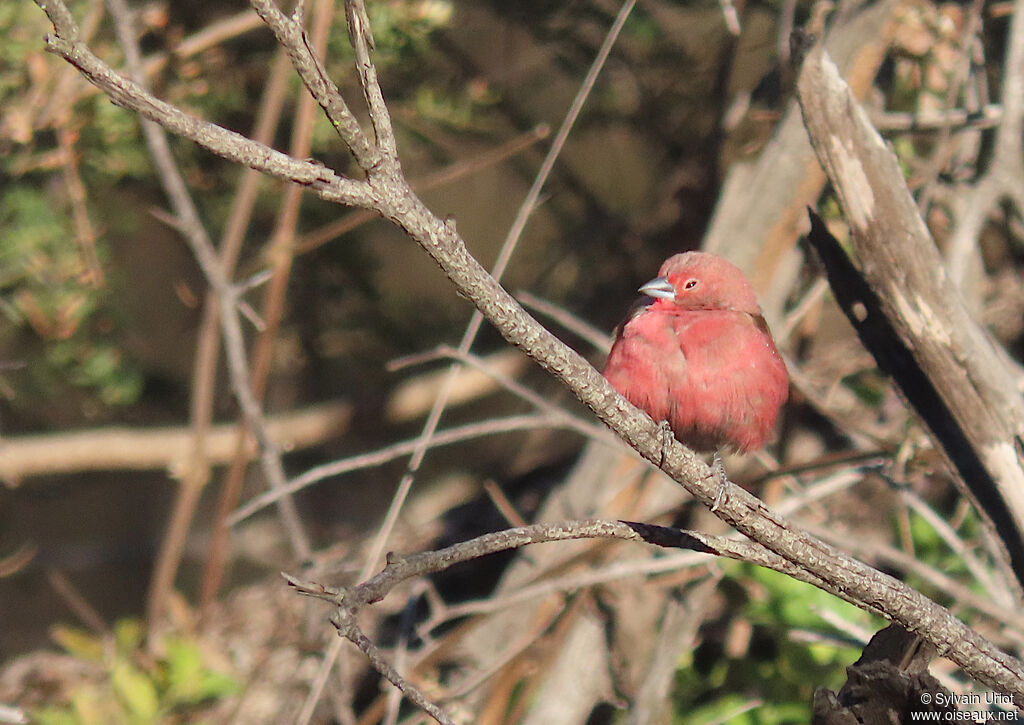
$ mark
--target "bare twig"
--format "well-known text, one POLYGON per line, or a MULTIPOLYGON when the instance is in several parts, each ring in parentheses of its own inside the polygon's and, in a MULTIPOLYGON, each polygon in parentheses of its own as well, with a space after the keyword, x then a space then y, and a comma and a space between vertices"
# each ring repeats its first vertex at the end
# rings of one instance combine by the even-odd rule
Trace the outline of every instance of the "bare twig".
POLYGON ((1002 106, 990 104, 973 113, 965 109, 953 109, 941 111, 902 112, 884 111, 874 111, 869 114, 873 125, 881 132, 906 132, 927 131, 946 128, 958 129, 963 128, 983 129, 997 126, 1002 120, 1002 106))
POLYGON ((447 345, 442 345, 429 352, 421 355, 408 357, 390 364, 390 369, 396 370, 411 364, 417 364, 436 359, 449 359, 457 361, 488 376, 506 390, 548 415, 554 420, 564 419, 564 427, 575 430, 583 435, 596 439, 608 439, 604 430, 574 416, 534 391, 496 370, 479 357, 470 353, 462 353, 457 349, 447 345))
POLYGON ((66 127, 61 127, 58 131, 58 139, 64 155, 64 176, 76 232, 75 239, 85 272, 82 279, 99 288, 105 283, 103 269, 96 252, 96 231, 89 217, 86 190, 79 173, 75 143, 78 133, 66 127))
MULTIPOLYGON (((215 250, 174 160, 162 126, 152 120, 144 120, 143 128, 149 150, 180 225, 181 230, 205 276, 218 298, 232 385, 248 426, 258 441, 262 466, 269 486, 278 489, 285 485, 286 478, 278 449, 269 435, 265 418, 248 381, 243 336, 236 306, 235 292, 221 266, 215 250)), ((141 92, 142 71, 140 54, 132 26, 130 10, 124 0, 107 0, 116 23, 117 34, 128 64, 141 92)), ((302 560, 308 558, 311 549, 291 498, 282 498, 277 505, 295 555, 302 560)), ((114 79, 123 80, 111 73, 114 79)))
MULTIPOLYGON (((192 451, 181 477, 181 486, 178 490, 167 529, 158 554, 150 587, 148 611, 150 622, 156 619, 164 600, 173 587, 184 546, 202 491, 210 477, 207 439, 211 431, 218 359, 220 350, 220 322, 216 295, 208 290, 205 300, 192 369, 192 383, 189 410, 192 433, 192 451)), ((233 276, 248 225, 257 199, 260 181, 265 177, 260 172, 245 168, 220 240, 219 257, 225 276, 233 276)), ((279 49, 271 68, 270 75, 256 117, 253 139, 266 145, 270 144, 282 112, 291 66, 285 53, 279 49)), ((208 578, 204 571, 203 582, 208 578)), ((201 592, 207 588, 201 584, 201 592)))
POLYGON ((1013 596, 1007 588, 996 584, 988 570, 950 526, 930 507, 918 496, 911 491, 905 490, 900 492, 900 497, 906 505, 926 522, 960 559, 980 587, 1006 608, 1014 605, 1013 596))
MULTIPOLYGON (((251 499, 228 518, 229 525, 234 525, 276 501, 281 495, 294 493, 327 478, 378 465, 409 455, 417 449, 419 437, 390 445, 383 448, 312 468, 288 483, 282 491, 269 491, 251 499)), ((432 439, 431 446, 441 446, 485 436, 522 430, 570 427, 568 421, 562 417, 555 418, 546 414, 533 414, 473 423, 439 432, 432 439)))
POLYGON ((516 293, 516 297, 526 308, 531 309, 553 320, 566 329, 587 342, 600 352, 607 352, 611 345, 611 339, 607 332, 593 326, 566 310, 525 290, 521 290, 516 293))
MULTIPOLYGON (((262 403, 270 374, 274 346, 284 313, 287 289, 294 257, 294 240, 303 193, 301 187, 290 185, 283 195, 266 257, 270 263, 269 282, 265 289, 261 315, 256 326, 260 333, 255 342, 250 364, 250 385, 255 398, 262 403)), ((236 506, 241 495, 247 461, 248 430, 241 424, 236 444, 236 456, 225 478, 220 494, 200 595, 201 606, 205 609, 215 602, 227 563, 227 555, 230 527, 225 520, 236 506)), ((315 115, 313 99, 304 93, 300 98, 295 116, 289 153, 294 158, 306 158, 310 156, 315 115)), ((334 4, 328 0, 318 0, 315 6, 312 44, 315 52, 322 54, 325 48, 334 4)))
MULTIPOLYGON (((328 77, 321 60, 307 42, 305 33, 297 18, 290 18, 284 15, 272 0, 250 0, 250 3, 274 34, 282 48, 287 51, 294 67, 308 90, 323 110, 343 141, 348 147, 359 165, 366 171, 376 168, 381 162, 380 152, 369 142, 359 125, 358 121, 341 96, 336 85, 328 77)), ((363 203, 354 206, 369 206, 363 203)))
MULTIPOLYGON (((541 124, 493 149, 489 149, 475 156, 457 161, 448 166, 421 178, 410 180, 410 187, 418 193, 434 189, 498 164, 519 153, 548 136, 550 131, 546 125, 541 124)), ((295 244, 296 255, 303 254, 313 250, 349 232, 377 216, 373 211, 361 210, 352 212, 335 221, 330 222, 299 237, 295 244)))
MULTIPOLYGON (((221 157, 281 179, 309 187, 325 199, 360 207, 372 206, 372 192, 365 183, 344 178, 316 162, 299 160, 216 125, 186 114, 172 105, 154 97, 140 85, 116 73, 79 41, 79 31, 62 0, 39 0, 38 4, 47 14, 54 26, 55 33, 46 37, 47 49, 60 55, 80 71, 88 80, 102 89, 114 103, 133 111, 221 157)), ((206 255, 199 260, 205 265, 212 257, 212 252, 208 260, 206 255)))
POLYGON ((1002 118, 997 128, 995 143, 989 168, 981 179, 970 189, 958 196, 959 206, 957 221, 949 243, 949 266, 954 283, 960 283, 965 267, 963 260, 976 246, 985 221, 1000 200, 1007 199, 1015 205, 1019 213, 1024 211, 1024 192, 1019 181, 1024 175, 1024 162, 1021 136, 1024 131, 1024 0, 1018 0, 1014 5, 1013 17, 1008 29, 1006 58, 1002 76, 1001 100, 1002 118))

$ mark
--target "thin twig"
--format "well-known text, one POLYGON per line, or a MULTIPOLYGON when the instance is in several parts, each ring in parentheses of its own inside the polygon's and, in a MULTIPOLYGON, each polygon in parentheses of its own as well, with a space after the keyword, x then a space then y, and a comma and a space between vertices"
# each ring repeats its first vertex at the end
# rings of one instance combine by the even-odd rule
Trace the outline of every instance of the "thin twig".
POLYGON ((990 165, 984 176, 971 188, 958 196, 959 210, 956 223, 948 245, 950 275, 959 285, 966 267, 962 260, 975 248, 984 223, 999 201, 1005 198, 1016 206, 1018 213, 1024 212, 1024 192, 1019 181, 1024 174, 1021 135, 1024 131, 1024 0, 1018 0, 1014 4, 1013 18, 1008 28, 1006 58, 1002 75, 1001 100, 1002 118, 998 127, 990 165))
MULTIPOLYGON (((389 445, 383 448, 312 468, 288 483, 282 491, 269 491, 253 498, 233 513, 227 520, 230 525, 235 525, 263 508, 276 502, 280 496, 294 493, 327 478, 340 475, 364 468, 377 466, 413 453, 418 447, 419 437, 389 445)), ((532 414, 477 422, 445 430, 436 434, 431 442, 432 446, 441 446, 490 435, 541 428, 571 428, 570 422, 560 416, 556 418, 546 414, 532 414)))
POLYGON ((457 361, 488 376, 502 387, 526 402, 555 419, 564 417, 565 427, 573 429, 585 436, 595 439, 603 439, 611 443, 612 439, 602 428, 574 416, 541 395, 496 370, 479 357, 470 353, 462 353, 457 349, 447 345, 441 345, 429 352, 396 360, 389 364, 389 370, 398 370, 412 364, 419 364, 433 360, 446 358, 457 361))
MULTIPOLYGON (((78 30, 62 0, 38 0, 37 4, 45 11, 54 25, 55 33, 46 37, 47 49, 61 56, 75 67, 92 83, 103 89, 113 102, 163 126, 166 130, 190 140, 214 154, 281 179, 309 187, 323 199, 358 207, 370 207, 374 204, 372 191, 365 182, 344 178, 321 164, 312 161, 295 159, 264 144, 257 143, 239 134, 190 115, 150 94, 143 86, 115 72, 78 40, 78 30)), ((213 258, 212 253, 197 258, 204 269, 213 258)))
MULTIPOLYGON (((17 481, 36 476, 108 470, 166 470, 174 479, 186 477, 194 464, 194 426, 150 428, 109 427, 68 432, 7 437, 3 439, 3 454, 0 458, 0 481, 17 481)), ((270 415, 267 419, 268 432, 275 445, 283 450, 298 450, 317 445, 345 430, 352 415, 353 405, 343 401, 330 401, 321 404, 270 415)), ((237 426, 234 422, 210 426, 204 436, 204 456, 207 464, 223 465, 232 459, 237 426)))
MULTIPOLYGON (((905 504, 928 524, 933 530, 959 558, 982 590, 990 593, 1003 607, 1014 607, 1014 597, 1008 589, 996 585, 988 571, 951 526, 918 496, 909 490, 900 491, 900 497, 905 504)), ((993 553, 993 560, 1000 555, 993 553)))
MULTIPOLYGON (((190 416, 195 432, 195 448, 193 465, 200 469, 195 473, 197 487, 205 484, 205 478, 198 477, 206 472, 199 468, 204 465, 203 438, 212 418, 218 356, 220 348, 219 317, 215 298, 208 293, 205 303, 193 367, 193 385, 190 406, 190 416)), ((233 275, 258 196, 259 188, 263 175, 251 169, 245 169, 223 230, 219 251, 221 262, 226 274, 233 275)), ((258 142, 270 145, 278 126, 282 113, 291 71, 290 62, 284 50, 279 48, 271 67, 270 76, 258 109, 253 137, 258 142)), ((200 586, 200 607, 213 601, 218 585, 219 554, 216 542, 211 540, 200 586)), ((239 290, 248 290, 251 285, 248 281, 239 286, 239 290)), ((240 465, 236 454, 233 465, 240 465)))
POLYGON ((553 320, 566 329, 579 337, 601 352, 607 353, 611 346, 611 339, 607 332, 588 323, 569 311, 526 290, 516 291, 516 297, 526 308, 531 309, 553 320))
MULTIPOLYGON (((517 136, 504 144, 467 159, 463 159, 419 179, 410 180, 410 187, 418 193, 431 190, 496 165, 521 152, 549 135, 549 128, 543 123, 533 129, 517 136)), ((379 216, 373 212, 368 210, 358 210, 345 215, 341 218, 304 234, 297 239, 295 245, 297 255, 309 252, 349 232, 363 224, 379 216)))
POLYGON ((357 120, 341 96, 337 87, 327 75, 322 62, 307 42, 304 30, 296 19, 288 17, 282 13, 273 0, 249 0, 252 6, 275 35, 279 44, 287 51, 294 67, 305 86, 323 110, 342 140, 348 147, 359 165, 365 170, 376 167, 380 162, 380 153, 366 137, 357 120))
MULTIPOLYGON (((258 442, 263 470, 272 489, 279 489, 285 485, 286 479, 279 452, 267 429, 267 423, 249 385, 242 331, 235 303, 235 293, 224 273, 217 255, 174 159, 161 124, 145 119, 142 125, 149 150, 182 231, 206 278, 218 297, 232 385, 248 425, 258 442)), ((120 43, 125 54, 126 61, 141 91, 143 79, 140 54, 131 22, 131 12, 124 0, 108 0, 120 43)), ((292 500, 285 497, 278 500, 278 508, 295 556, 302 560, 309 558, 311 548, 292 500)))
MULTIPOLYGON (((284 313, 287 289, 294 257, 294 240, 303 193, 301 187, 289 185, 283 194, 266 256, 270 264, 270 279, 265 288, 261 314, 252 316, 259 334, 255 342, 250 364, 250 384, 254 397, 262 404, 270 374, 274 347, 284 313)), ((247 463, 248 430, 241 424, 236 443, 236 456, 226 476, 220 493, 201 594, 201 605, 205 610, 215 600, 227 565, 227 554, 230 526, 225 520, 236 507, 241 495, 247 463)), ((289 153, 294 158, 310 157, 315 110, 314 102, 308 94, 302 94, 295 116, 289 153)), ((334 4, 328 0, 318 0, 314 14, 313 50, 321 55, 326 45, 334 4)), ((240 295, 243 288, 237 287, 240 295)))

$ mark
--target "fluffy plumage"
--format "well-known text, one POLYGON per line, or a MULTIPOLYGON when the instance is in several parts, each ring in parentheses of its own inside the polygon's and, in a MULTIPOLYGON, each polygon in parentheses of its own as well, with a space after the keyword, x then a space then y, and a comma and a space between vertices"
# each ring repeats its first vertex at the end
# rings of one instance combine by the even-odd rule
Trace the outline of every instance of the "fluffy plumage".
POLYGON ((662 265, 658 277, 638 289, 646 296, 619 327, 603 374, 621 394, 657 421, 667 421, 679 441, 698 451, 732 449, 743 452, 762 448, 771 436, 779 410, 788 397, 788 373, 762 316, 752 286, 736 265, 709 253, 689 252, 672 256, 662 265))

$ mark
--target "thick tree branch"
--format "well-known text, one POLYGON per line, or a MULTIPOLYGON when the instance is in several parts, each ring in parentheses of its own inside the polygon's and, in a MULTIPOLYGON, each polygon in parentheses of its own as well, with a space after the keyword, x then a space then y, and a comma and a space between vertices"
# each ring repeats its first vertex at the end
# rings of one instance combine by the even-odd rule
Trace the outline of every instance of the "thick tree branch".
MULTIPOLYGON (((1024 472, 1021 439, 1024 429, 1024 407, 1014 391, 1014 382, 989 336, 973 321, 948 277, 942 260, 910 194, 895 156, 876 132, 823 49, 817 47, 806 57, 797 87, 811 141, 842 202, 867 283, 863 282, 837 243, 821 245, 831 280, 846 279, 844 288, 834 285, 863 341, 886 372, 893 376, 961 477, 965 489, 1005 545, 1018 580, 1024 583, 1024 472), (851 306, 859 301, 861 315, 851 306)), ((820 224, 817 239, 828 241, 820 224)))
MULTIPOLYGON (((22 483, 24 479, 35 476, 122 469, 139 471, 164 468, 176 479, 184 474, 190 465, 193 443, 192 427, 179 426, 142 429, 113 427, 58 433, 6 437, 0 444, 0 481, 22 483)), ((318 445, 345 431, 351 418, 353 406, 346 402, 330 402, 266 417, 267 431, 276 448, 291 451, 318 445)), ((213 464, 225 464, 234 454, 238 427, 235 422, 210 427, 204 439, 206 460, 213 464)))
POLYGON ((298 16, 289 18, 278 7, 274 0, 250 0, 251 5, 274 34, 278 42, 287 52, 297 73, 312 96, 323 109, 326 116, 363 170, 367 171, 378 166, 381 161, 381 153, 368 139, 334 83, 328 76, 322 62, 308 42, 298 16))

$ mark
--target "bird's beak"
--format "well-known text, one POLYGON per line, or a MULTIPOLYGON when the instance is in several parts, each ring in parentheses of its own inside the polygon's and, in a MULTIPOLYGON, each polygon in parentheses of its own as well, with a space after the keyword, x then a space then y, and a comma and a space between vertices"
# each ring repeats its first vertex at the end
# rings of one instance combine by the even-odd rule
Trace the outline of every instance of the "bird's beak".
POLYGON ((673 300, 675 299, 675 290, 672 284, 664 277, 658 277, 642 285, 637 291, 643 294, 655 298, 673 300))

